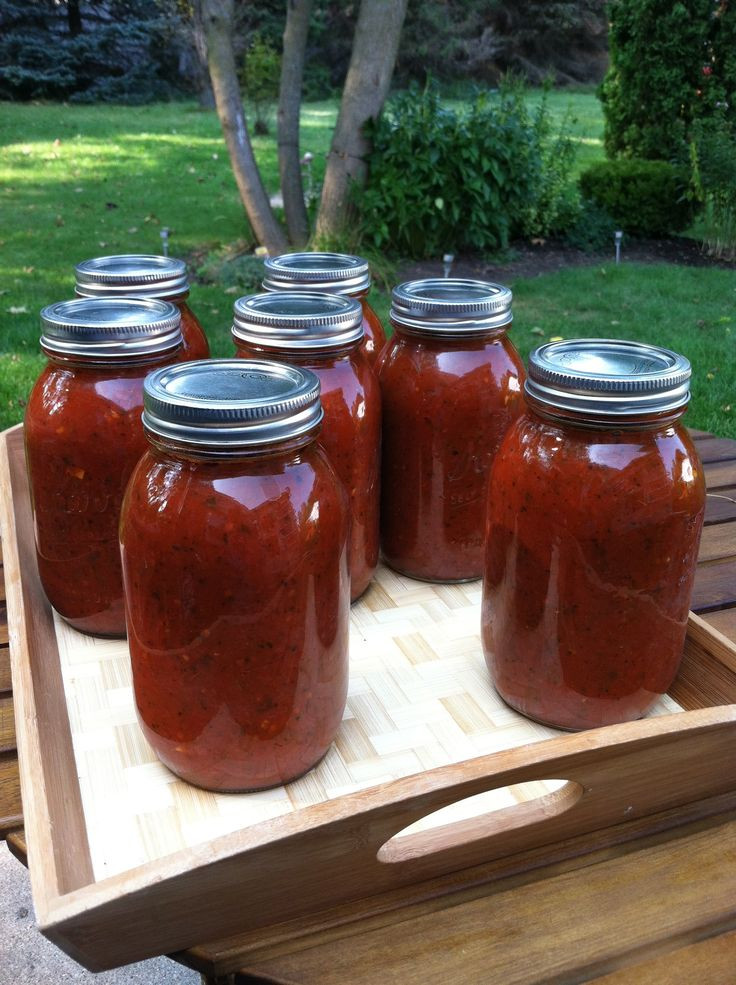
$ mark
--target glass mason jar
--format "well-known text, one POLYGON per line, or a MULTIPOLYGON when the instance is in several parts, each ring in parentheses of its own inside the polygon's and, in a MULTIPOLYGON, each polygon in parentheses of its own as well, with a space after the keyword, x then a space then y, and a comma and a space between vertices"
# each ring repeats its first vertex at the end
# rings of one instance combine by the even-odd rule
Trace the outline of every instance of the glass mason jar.
POLYGON ((371 285, 371 276, 368 261, 356 256, 322 252, 304 252, 283 255, 265 259, 265 274, 262 286, 265 291, 295 291, 322 292, 345 295, 359 300, 362 308, 363 320, 363 336, 362 349, 369 362, 373 367, 387 340, 382 323, 366 299, 371 285))
POLYGON ((128 478, 147 446, 141 422, 144 377, 153 369, 180 359, 181 347, 180 314, 172 304, 152 299, 75 299, 51 305, 40 312, 43 329, 40 344, 49 361, 31 391, 25 414, 25 444, 34 514, 39 575, 47 597, 59 614, 75 629, 101 636, 125 636, 125 621, 118 535, 120 508, 128 478))
POLYGON ((76 266, 76 294, 81 297, 140 297, 170 301, 178 308, 181 314, 181 329, 183 337, 182 360, 192 360, 206 358, 211 354, 203 328, 188 303, 189 289, 186 265, 181 259, 152 255, 116 255, 86 260, 76 266))
POLYGON ((705 487, 698 455, 680 420, 689 399, 690 364, 683 356, 633 341, 575 340, 544 345, 530 355, 525 412, 506 436, 492 469, 482 613, 482 633, 485 656, 498 693, 512 707, 540 722, 566 729, 584 729, 639 718, 668 689, 676 674, 682 653, 705 504, 705 487))
POLYGON ((146 381, 144 424, 150 443, 128 486, 121 518, 121 542, 135 701, 142 729, 161 761, 183 779, 210 790, 233 791, 274 787, 301 776, 325 755, 338 729, 346 701, 348 673, 349 583, 347 558, 348 508, 344 490, 315 439, 322 419, 317 378, 307 370, 266 361, 209 360, 182 364, 151 374, 146 381))
POLYGON ((351 598, 355 600, 367 589, 378 563, 379 545, 379 492, 381 424, 381 400, 378 382, 362 351, 363 330, 360 304, 356 300, 334 294, 277 292, 241 298, 235 302, 232 333, 238 356, 276 359, 310 369, 320 379, 324 421, 319 441, 349 494, 352 521, 350 543, 351 598))
POLYGON ((498 285, 461 279, 433 279, 403 283, 392 292, 391 318, 396 333, 380 360, 378 372, 382 393, 383 423, 381 542, 385 562, 400 572, 422 580, 449 582, 477 579, 483 570, 487 478, 494 456, 509 426, 521 412, 524 371, 521 359, 506 334, 511 322, 511 290, 498 285))

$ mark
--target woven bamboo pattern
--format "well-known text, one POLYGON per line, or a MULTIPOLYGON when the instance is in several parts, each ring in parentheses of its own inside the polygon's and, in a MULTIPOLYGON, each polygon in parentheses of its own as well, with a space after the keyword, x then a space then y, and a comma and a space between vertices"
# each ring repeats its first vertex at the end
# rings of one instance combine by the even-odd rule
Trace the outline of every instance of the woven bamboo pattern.
MULTIPOLYGON (((353 606, 350 646, 350 688, 344 719, 332 750, 315 770, 286 787, 243 795, 207 793, 182 782, 161 765, 138 727, 133 700, 127 642, 92 638, 73 631, 57 616, 55 622, 71 728, 95 876, 98 880, 226 833, 371 786, 425 770, 541 740, 559 733, 527 720, 503 704, 492 687, 482 653, 479 633, 481 582, 445 586, 420 583, 381 566, 368 592, 353 606)), ((452 807, 413 826, 413 830, 503 807, 554 789, 556 784, 542 782, 491 792, 452 807)), ((655 715, 680 710, 680 706, 665 695, 650 714, 655 715)))

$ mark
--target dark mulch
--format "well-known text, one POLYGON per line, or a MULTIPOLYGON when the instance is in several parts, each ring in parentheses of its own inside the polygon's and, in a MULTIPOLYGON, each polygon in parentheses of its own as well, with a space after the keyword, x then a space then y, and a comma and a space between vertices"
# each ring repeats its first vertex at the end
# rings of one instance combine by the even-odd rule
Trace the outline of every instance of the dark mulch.
MULTIPOLYGON (((494 259, 458 257, 452 266, 451 276, 503 282, 519 278, 531 277, 554 272, 574 266, 589 266, 615 262, 614 244, 608 252, 588 253, 552 240, 535 244, 524 242, 514 243, 508 258, 494 259)), ((695 240, 683 237, 675 237, 666 239, 625 241, 622 246, 621 262, 666 263, 695 267, 719 267, 736 270, 736 263, 713 259, 706 254, 695 240)), ((402 281, 443 275, 443 264, 439 259, 407 262, 400 265, 399 276, 402 281)))

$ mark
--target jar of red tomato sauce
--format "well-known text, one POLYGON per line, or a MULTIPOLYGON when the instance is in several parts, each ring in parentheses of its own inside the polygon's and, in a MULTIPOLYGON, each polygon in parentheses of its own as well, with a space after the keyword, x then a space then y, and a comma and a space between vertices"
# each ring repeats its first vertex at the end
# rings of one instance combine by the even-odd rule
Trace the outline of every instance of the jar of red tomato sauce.
POLYGON ((249 790, 280 785, 300 776, 325 756, 340 723, 346 699, 348 670, 349 580, 347 560, 348 508, 344 490, 316 440, 322 418, 317 377, 301 368, 266 361, 210 360, 181 364, 152 374, 146 379, 144 424, 150 443, 128 486, 121 518, 121 542, 135 701, 142 729, 161 761, 180 777, 202 788, 224 791, 249 790))
POLYGON ((360 303, 345 296, 307 292, 275 292, 244 297, 235 302, 232 333, 238 356, 275 359, 310 369, 320 379, 324 421, 319 440, 349 495, 352 521, 350 547, 351 599, 355 600, 367 589, 378 563, 379 545, 379 482, 381 426, 381 398, 377 380, 362 351, 363 331, 360 303))
POLYGON ((42 310, 41 348, 49 360, 29 396, 25 417, 25 445, 34 513, 39 576, 50 603, 69 624, 81 631, 102 636, 125 636, 125 621, 118 537, 120 508, 128 478, 147 446, 141 422, 144 377, 153 369, 181 358, 180 314, 172 304, 158 300, 122 299, 79 299, 54 304, 42 310))
POLYGON ((673 682, 681 658, 704 511, 705 487, 698 455, 680 420, 689 399, 690 364, 683 356, 633 341, 574 340, 544 345, 530 355, 525 412, 508 433, 492 468, 481 630, 485 655, 497 692, 508 704, 535 720, 565 729, 583 729, 640 718, 673 682))
POLYGON ((108 297, 119 296, 152 298, 169 301, 177 307, 181 314, 181 329, 183 337, 182 360, 192 360, 206 358, 210 354, 208 342, 201 324, 188 304, 189 288, 186 266, 183 260, 155 255, 118 255, 93 258, 76 265, 76 295, 83 297, 108 297))
POLYGON ((372 367, 386 342, 385 332, 378 316, 368 302, 367 297, 371 284, 371 276, 368 262, 358 256, 320 252, 303 252, 283 255, 266 259, 264 279, 262 285, 265 291, 294 291, 323 292, 346 295, 360 301, 363 317, 363 336, 362 349, 372 367))
POLYGON ((404 283, 393 290, 391 318, 396 333, 380 360, 378 372, 383 406, 381 544, 385 560, 392 568, 418 579, 448 582, 479 578, 483 568, 487 478, 493 458, 507 430, 522 410, 521 385, 525 376, 521 359, 506 334, 512 322, 510 289, 494 284, 462 279, 431 279, 404 283))

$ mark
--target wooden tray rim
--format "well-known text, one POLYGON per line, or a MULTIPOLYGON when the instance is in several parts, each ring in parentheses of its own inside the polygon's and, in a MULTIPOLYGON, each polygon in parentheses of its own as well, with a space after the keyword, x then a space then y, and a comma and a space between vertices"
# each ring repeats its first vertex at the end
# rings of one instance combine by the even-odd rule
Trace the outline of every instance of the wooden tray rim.
MULTIPOLYGON (((736 737, 736 704, 701 709, 564 736, 438 768, 360 791, 222 836, 194 848, 183 849, 123 873, 96 881, 92 873, 63 690, 47 686, 61 680, 57 659, 43 649, 44 631, 52 623, 49 605, 44 613, 31 606, 33 571, 21 564, 22 545, 16 522, 23 507, 11 493, 19 477, 13 474, 9 445, 22 426, 3 432, 0 453, 0 507, 6 571, 8 616, 18 736, 18 750, 34 900, 41 929, 71 955, 92 968, 110 967, 103 943, 94 931, 94 915, 110 909, 123 913, 162 886, 180 895, 198 875, 203 880, 223 863, 239 861, 271 848, 296 849, 306 836, 322 840, 349 828, 350 837, 363 837, 364 830, 378 846, 408 824, 445 805, 484 790, 553 775, 569 776, 591 764, 602 750, 616 762, 625 762, 629 755, 690 739, 736 737), (66 770, 62 775, 61 791, 40 736, 50 706, 57 716, 56 746, 66 770), (70 832, 78 840, 60 843, 70 832)), ((689 636, 736 674, 736 646, 697 617, 691 614, 689 636)), ((127 948, 125 961, 189 945, 170 931, 160 947, 127 948)), ((720 787, 685 791, 682 803, 732 789, 731 781, 720 787)), ((544 805, 526 821, 531 827, 544 822, 544 805)), ((499 833, 504 817, 487 836, 473 843, 480 846, 499 833)), ((118 949, 112 963, 121 963, 118 949)), ((23 517, 27 533, 30 516, 23 517)), ((422 881, 434 873, 421 873, 422 881)))

